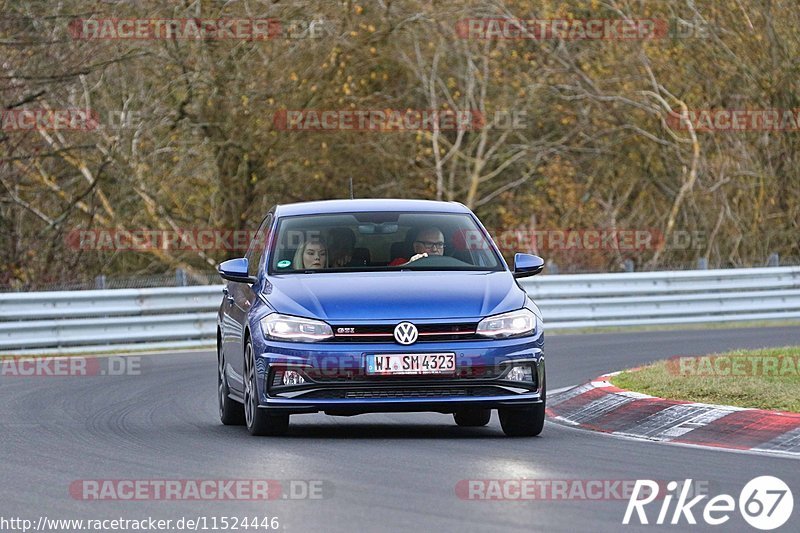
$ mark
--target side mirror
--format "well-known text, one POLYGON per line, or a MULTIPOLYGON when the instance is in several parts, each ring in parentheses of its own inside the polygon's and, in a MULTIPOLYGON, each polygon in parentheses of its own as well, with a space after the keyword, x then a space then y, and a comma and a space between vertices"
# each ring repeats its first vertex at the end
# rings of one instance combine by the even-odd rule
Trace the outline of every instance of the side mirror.
POLYGON ((539 274, 544 269, 545 263, 541 257, 535 255, 518 253, 514 256, 514 263, 513 276, 516 278, 522 278, 539 274))
POLYGON ((218 274, 224 279, 235 282, 244 283, 255 283, 257 278, 248 274, 248 260, 245 258, 236 258, 222 262, 218 267, 218 274))

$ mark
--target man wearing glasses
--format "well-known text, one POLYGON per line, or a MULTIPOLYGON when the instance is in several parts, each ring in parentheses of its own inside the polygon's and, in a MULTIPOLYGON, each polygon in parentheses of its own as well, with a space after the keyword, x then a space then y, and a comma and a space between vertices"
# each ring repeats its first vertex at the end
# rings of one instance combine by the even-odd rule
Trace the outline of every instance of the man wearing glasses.
POLYGON ((433 227, 428 227, 421 230, 418 234, 416 240, 413 241, 413 247, 414 255, 409 259, 398 257, 390 262, 388 266, 398 266, 410 263, 424 257, 437 255, 439 256, 443 255, 445 245, 444 236, 440 229, 433 227))

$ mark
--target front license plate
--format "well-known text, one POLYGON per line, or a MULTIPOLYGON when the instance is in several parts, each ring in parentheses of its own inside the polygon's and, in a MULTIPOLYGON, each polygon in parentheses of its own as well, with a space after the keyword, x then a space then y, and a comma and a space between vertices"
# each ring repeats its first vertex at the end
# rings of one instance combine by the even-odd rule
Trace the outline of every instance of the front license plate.
POLYGON ((455 353, 434 353, 432 354, 367 354, 367 374, 376 375, 438 374, 455 374, 455 353))

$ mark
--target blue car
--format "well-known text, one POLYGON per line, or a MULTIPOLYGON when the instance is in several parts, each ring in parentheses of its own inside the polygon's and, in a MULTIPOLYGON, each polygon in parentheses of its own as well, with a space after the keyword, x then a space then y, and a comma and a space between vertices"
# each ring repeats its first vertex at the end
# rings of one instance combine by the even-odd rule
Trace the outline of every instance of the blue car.
POLYGON ((276 206, 267 214, 255 234, 246 256, 221 263, 218 272, 227 283, 218 315, 217 335, 219 412, 223 425, 246 425, 252 435, 280 435, 288 430, 290 415, 321 412, 343 416, 380 412, 438 412, 452 415, 458 426, 483 426, 489 422, 492 409, 497 409, 503 431, 510 436, 536 436, 543 430, 546 392, 543 326, 540 311, 515 279, 540 273, 545 264, 540 257, 518 253, 511 271, 477 217, 462 203, 415 200, 332 200, 276 206))

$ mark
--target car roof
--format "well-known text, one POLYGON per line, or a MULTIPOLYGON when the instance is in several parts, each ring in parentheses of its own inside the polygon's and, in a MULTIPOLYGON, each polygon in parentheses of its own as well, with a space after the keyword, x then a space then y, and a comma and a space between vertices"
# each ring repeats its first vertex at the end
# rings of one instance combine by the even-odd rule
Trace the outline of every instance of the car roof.
POLYGON ((347 199, 343 200, 331 200, 306 202, 278 205, 275 212, 278 217, 287 216, 357 212, 371 212, 375 211, 398 212, 464 213, 470 213, 469 209, 461 203, 453 202, 422 200, 394 199, 347 199))

